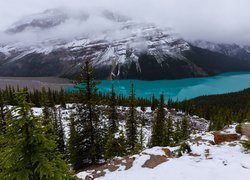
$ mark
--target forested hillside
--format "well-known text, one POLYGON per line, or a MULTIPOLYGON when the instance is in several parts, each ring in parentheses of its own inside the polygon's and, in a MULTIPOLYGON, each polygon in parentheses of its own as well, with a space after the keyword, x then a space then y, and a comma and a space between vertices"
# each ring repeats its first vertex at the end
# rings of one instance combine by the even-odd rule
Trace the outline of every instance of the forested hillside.
POLYGON ((239 123, 250 119, 250 89, 246 89, 246 90, 239 92, 217 95, 203 96, 193 99, 180 102, 176 102, 172 103, 170 100, 169 106, 179 109, 191 114, 194 114, 207 119, 210 120, 210 128, 211 130, 215 129, 218 130, 224 127, 225 125, 230 124, 235 121, 239 123))

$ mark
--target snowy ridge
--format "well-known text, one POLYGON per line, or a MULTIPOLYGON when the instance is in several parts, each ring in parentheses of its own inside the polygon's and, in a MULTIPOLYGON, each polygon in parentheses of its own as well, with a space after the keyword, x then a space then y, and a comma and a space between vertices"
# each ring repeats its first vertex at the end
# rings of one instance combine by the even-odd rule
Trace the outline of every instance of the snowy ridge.
MULTIPOLYGON (((181 54, 182 52, 190 49, 189 44, 182 39, 169 28, 163 29, 151 24, 138 22, 114 13, 106 11, 94 15, 105 19, 113 24, 112 28, 108 28, 96 34, 85 32, 70 39, 57 39, 56 37, 39 40, 34 44, 30 45, 20 42, 15 42, 5 45, 1 45, 0 52, 4 54, 9 63, 15 61, 21 58, 20 54, 41 53, 46 55, 56 51, 64 49, 72 55, 66 58, 69 60, 80 59, 92 59, 94 65, 99 66, 107 65, 128 64, 132 62, 138 62, 138 56, 142 53, 146 53, 155 56, 159 63, 163 61, 165 56, 183 58, 181 54)), ((11 32, 17 34, 24 31, 34 29, 37 27, 44 28, 40 30, 46 32, 49 28, 60 25, 62 23, 69 17, 58 9, 54 10, 48 10, 42 13, 22 19, 7 30, 7 32, 11 32)), ((75 17, 82 22, 88 21, 88 19, 92 15, 86 15, 85 18, 75 17)), ((136 68, 140 71, 139 63, 136 68)))
POLYGON ((245 59, 249 60, 250 55, 249 50, 247 46, 242 46, 235 44, 234 44, 216 43, 212 42, 197 40, 199 41, 196 41, 192 42, 193 45, 201 48, 209 50, 215 52, 224 54, 228 56, 237 57, 244 57, 242 58, 245 59), (246 58, 243 56, 247 56, 247 58, 246 58))

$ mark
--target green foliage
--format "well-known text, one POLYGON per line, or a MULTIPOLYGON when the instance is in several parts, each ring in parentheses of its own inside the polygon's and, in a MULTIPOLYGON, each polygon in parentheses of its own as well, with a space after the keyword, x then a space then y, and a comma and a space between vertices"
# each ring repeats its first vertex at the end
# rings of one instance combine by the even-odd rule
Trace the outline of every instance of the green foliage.
POLYGON ((0 155, 0 164, 1 170, 0 175, 0 179, 19 179, 26 180, 33 179, 31 180, 42 179, 56 179, 60 180, 74 178, 70 176, 68 167, 66 163, 62 158, 62 155, 55 151, 57 146, 56 141, 56 136, 50 134, 49 137, 46 133, 50 130, 51 126, 43 124, 44 119, 41 117, 34 116, 31 107, 33 105, 27 102, 27 91, 22 91, 17 93, 17 97, 18 103, 17 107, 12 108, 10 112, 7 114, 6 123, 6 134, 1 135, 0 142, 1 146, 0 155))
POLYGON ((181 130, 180 136, 181 140, 185 140, 188 139, 191 132, 190 126, 188 120, 186 116, 184 116, 181 121, 181 128, 180 126, 181 130))
POLYGON ((173 121, 169 116, 166 121, 166 125, 165 136, 164 134, 165 138, 165 144, 166 146, 170 146, 174 145, 174 141, 173 143, 174 137, 174 130, 173 121))
POLYGON ((117 156, 118 157, 124 156, 126 153, 126 140, 123 132, 121 131, 120 131, 115 134, 110 134, 108 138, 107 142, 105 146, 105 157, 106 159, 110 159, 117 156))
POLYGON ((185 153, 190 153, 191 151, 190 145, 188 143, 185 142, 181 143, 181 144, 178 150, 177 149, 178 155, 179 156, 181 156, 185 153))
POLYGON ((126 127, 127 143, 127 149, 129 153, 135 153, 136 149, 136 145, 138 142, 137 126, 136 113, 136 104, 135 91, 134 86, 132 83, 129 99, 129 111, 127 117, 126 127))
POLYGON ((250 150, 250 138, 247 140, 242 141, 242 143, 243 147, 247 150, 250 150))
POLYGON ((6 126, 5 119, 7 111, 6 103, 4 98, 2 90, 0 90, 0 135, 5 133, 5 128, 6 126))
POLYGON ((250 120, 250 88, 240 92, 224 94, 220 95, 202 96, 197 98, 185 101, 179 102, 170 102, 171 106, 184 111, 190 114, 200 116, 210 120, 210 125, 209 130, 220 130, 225 126, 234 122, 240 123, 248 119, 250 120))
POLYGON ((77 170, 81 168, 82 168, 83 164, 88 162, 84 162, 84 160, 86 160, 86 158, 83 154, 82 152, 82 148, 80 148, 82 144, 81 137, 79 133, 77 132, 79 131, 74 117, 72 115, 70 118, 70 125, 69 123, 70 129, 70 134, 69 138, 68 147, 69 154, 71 166, 73 167, 73 169, 77 170))
POLYGON ((236 127, 235 129, 237 134, 238 133, 241 134, 242 132, 242 124, 240 122, 236 127))
POLYGON ((174 144, 177 144, 182 141, 181 134, 182 134, 180 125, 180 121, 178 119, 175 125, 175 131, 173 135, 173 138, 174 144))
POLYGON ((82 67, 82 71, 80 75, 79 80, 75 86, 75 87, 79 89, 78 100, 76 111, 72 120, 71 130, 70 134, 71 134, 69 146, 71 161, 73 166, 76 170, 90 163, 96 163, 99 159, 103 158, 104 147, 104 143, 103 130, 101 127, 99 116, 99 110, 97 104, 98 104, 97 89, 97 82, 94 80, 92 67, 90 61, 85 61, 84 67, 82 67))
POLYGON ((152 147, 155 146, 162 146, 166 145, 165 138, 166 132, 165 134, 166 128, 165 112, 164 105, 165 107, 164 100, 164 96, 162 93, 160 97, 160 102, 158 108, 157 107, 157 112, 156 117, 153 123, 152 130, 151 143, 150 143, 152 147))
POLYGON ((114 87, 112 84, 111 97, 110 95, 109 106, 108 118, 109 120, 108 126, 109 130, 109 134, 113 134, 117 132, 118 128, 118 115, 116 107, 117 101, 114 87))

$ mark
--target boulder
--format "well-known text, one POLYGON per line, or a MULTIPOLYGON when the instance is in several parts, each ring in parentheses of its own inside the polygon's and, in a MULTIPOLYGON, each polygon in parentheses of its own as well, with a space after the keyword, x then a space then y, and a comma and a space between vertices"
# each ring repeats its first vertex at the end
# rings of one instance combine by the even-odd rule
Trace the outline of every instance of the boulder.
POLYGON ((248 124, 242 124, 241 129, 242 127, 241 131, 243 136, 244 135, 250 137, 250 123, 246 123, 248 124))
POLYGON ((196 137, 193 141, 197 143, 200 142, 207 142, 212 145, 215 145, 214 141, 210 140, 203 139, 200 135, 199 137, 196 137))
POLYGON ((171 151, 167 148, 162 148, 162 149, 167 157, 170 158, 172 157, 171 151))
POLYGON ((152 169, 161 164, 167 161, 169 159, 165 156, 159 155, 150 155, 150 159, 147 160, 142 166, 142 167, 146 168, 150 168, 152 169))
POLYGON ((223 142, 229 142, 239 140, 240 137, 236 134, 225 134, 220 132, 216 132, 215 134, 214 132, 214 140, 215 144, 219 144, 223 142))

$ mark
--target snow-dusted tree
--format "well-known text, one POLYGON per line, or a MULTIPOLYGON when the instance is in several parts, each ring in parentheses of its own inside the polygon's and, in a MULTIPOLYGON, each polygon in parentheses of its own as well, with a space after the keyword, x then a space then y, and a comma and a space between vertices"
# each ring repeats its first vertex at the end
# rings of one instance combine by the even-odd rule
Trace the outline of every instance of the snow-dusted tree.
POLYGON ((64 130, 64 129, 62 121, 62 116, 61 107, 53 107, 54 114, 53 123, 54 129, 57 136, 57 139, 58 149, 61 153, 66 154, 65 135, 64 130))
POLYGON ((0 90, 0 135, 5 133, 5 121, 7 109, 6 104, 6 102, 4 98, 3 92, 0 90))
POLYGON ((189 138, 191 131, 189 122, 186 116, 184 116, 181 121, 181 132, 180 137, 181 135, 181 140, 185 140, 189 138))
POLYGON ((127 145, 128 152, 130 153, 134 153, 136 149, 136 145, 138 142, 137 125, 136 108, 136 104, 135 91, 134 86, 132 83, 129 99, 129 109, 127 117, 126 126, 127 145))
POLYGON ((75 118, 73 115, 70 118, 70 125, 69 123, 70 129, 70 134, 68 144, 68 148, 70 160, 71 165, 73 168, 73 169, 77 170, 83 167, 84 161, 86 158, 86 154, 85 156, 82 152, 83 146, 82 148, 82 143, 80 133, 79 124, 76 123, 75 118))
POLYGON ((166 120, 166 125, 165 136, 165 140, 164 144, 168 146, 170 146, 174 144, 173 140, 174 136, 173 138, 174 134, 173 123, 173 121, 169 116, 166 120))
POLYGON ((108 118, 109 123, 108 121, 108 132, 109 134, 113 134, 117 132, 118 130, 118 116, 117 109, 116 104, 117 106, 117 100, 115 90, 113 84, 112 87, 109 103, 108 118))
POLYGON ((40 117, 34 115, 31 108, 31 104, 27 102, 27 91, 21 91, 17 93, 18 105, 11 110, 7 115, 6 122, 6 133, 0 136, 1 151, 0 152, 0 179, 19 179, 26 180, 33 179, 31 180, 46 179, 68 179, 72 178, 69 174, 69 168, 65 161, 63 160, 61 155, 56 150, 57 145, 56 142, 56 136, 49 134, 49 136, 46 134, 52 126, 43 124, 44 119, 40 115, 40 117))
POLYGON ((242 141, 242 144, 245 149, 250 150, 250 138, 247 140, 242 141))
MULTIPOLYGON (((81 67, 81 71, 79 79, 75 87, 79 90, 78 97, 78 103, 75 114, 75 119, 73 119, 74 123, 74 127, 72 129, 74 128, 76 133, 75 137, 79 140, 78 143, 71 147, 71 153, 74 151, 73 148, 80 151, 79 157, 78 157, 81 161, 81 166, 79 161, 77 167, 83 166, 90 163, 96 163, 99 159, 103 157, 103 150, 104 146, 102 134, 102 129, 100 124, 98 103, 97 92, 97 83, 94 79, 93 75, 93 71, 90 61, 86 60, 83 67, 81 67)), ((72 138, 71 136, 71 141, 73 142, 77 141, 72 138)), ((75 161, 72 158, 71 161, 75 161)))
POLYGON ((117 133, 109 134, 109 136, 105 145, 105 158, 108 159, 118 156, 124 156, 126 153, 126 139, 124 135, 123 131, 118 131, 117 133))
POLYGON ((166 128, 165 110, 164 107, 165 105, 164 100, 164 96, 162 93, 160 97, 160 102, 158 106, 157 111, 156 117, 154 121, 152 126, 152 130, 151 143, 150 143, 152 147, 155 146, 161 146, 165 145, 165 138, 166 132, 165 134, 166 128))

